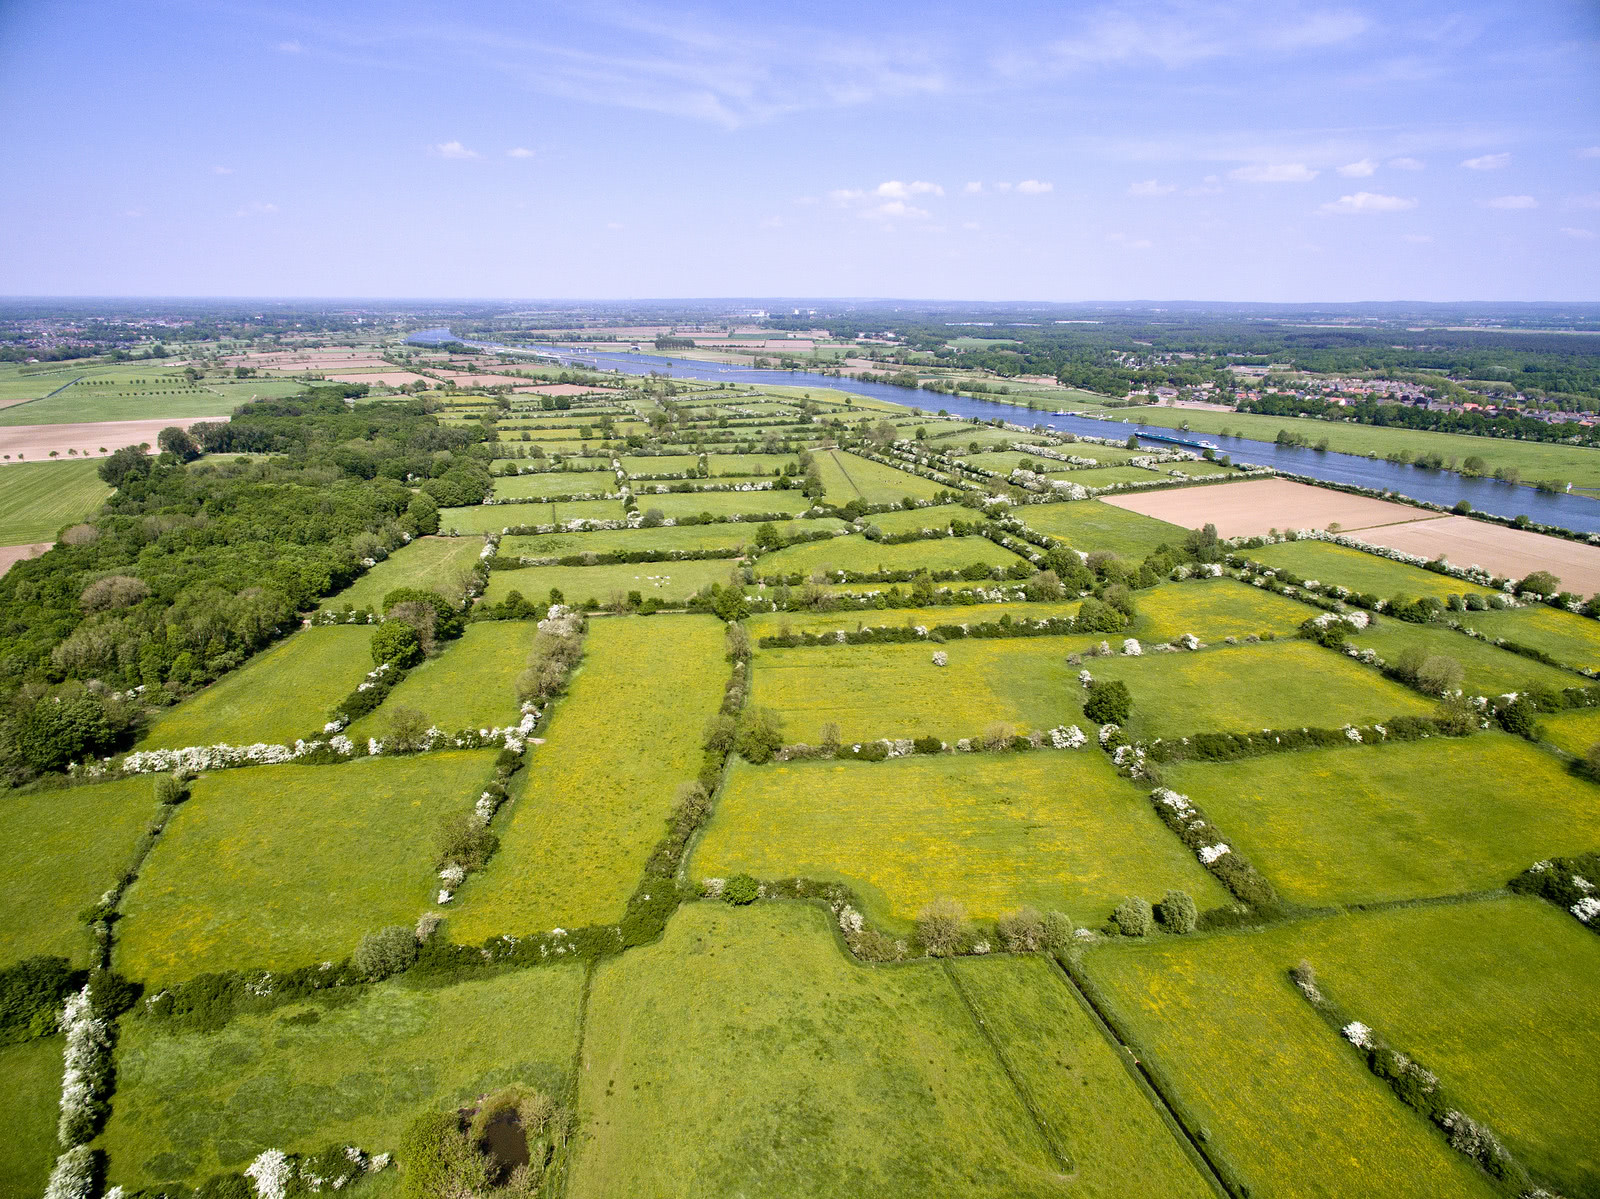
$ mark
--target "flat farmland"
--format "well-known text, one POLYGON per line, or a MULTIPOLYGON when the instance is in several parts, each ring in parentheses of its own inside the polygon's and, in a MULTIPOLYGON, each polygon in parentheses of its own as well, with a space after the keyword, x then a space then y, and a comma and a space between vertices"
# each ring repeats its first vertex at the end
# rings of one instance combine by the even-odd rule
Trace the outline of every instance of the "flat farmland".
MULTIPOLYGON (((198 1184, 218 1171, 240 1171, 267 1148, 317 1154, 330 1144, 355 1145, 375 1154, 396 1149, 410 1121, 425 1110, 466 1106, 486 1093, 517 1082, 559 1095, 568 1084, 577 1031, 583 968, 575 964, 546 966, 443 987, 416 988, 393 982, 366 990, 346 1004, 292 1004, 265 1013, 240 1015, 219 1031, 184 1031, 143 1019, 125 1020, 117 1057, 118 1098, 102 1139, 110 1180, 130 1188, 198 1184)), ((392 1170, 361 1187, 394 1180, 392 1170)))
POLYGON ((1539 719, 1541 739, 1579 758, 1585 757, 1593 747, 1600 743, 1600 709, 1580 709, 1553 714, 1542 714, 1539 719))
POLYGON ((1382 540, 1360 532, 1380 526, 1417 521, 1431 515, 1414 507, 1270 477, 1208 486, 1153 491, 1110 497, 1106 503, 1192 529, 1213 523, 1223 538, 1264 535, 1272 529, 1326 528, 1337 522, 1345 532, 1359 533, 1364 540, 1382 540))
POLYGON ((448 924, 455 940, 476 944, 492 936, 601 923, 618 919, 674 804, 679 784, 693 780, 700 766, 702 727, 719 708, 727 676, 722 625, 710 616, 595 618, 585 638, 585 657, 567 696, 557 704, 543 745, 534 750, 529 767, 515 776, 511 809, 496 822, 503 845, 485 872, 467 883, 448 924))
MULTIPOLYGON (((52 451, 68 461, 72 452, 91 458, 103 457, 102 449, 108 453, 127 446, 148 445, 154 451, 161 430, 175 424, 188 424, 189 420, 164 418, 81 423, 75 422, 25 424, 18 421, 0 422, 0 454, 22 461, 39 462, 47 460, 52 451)), ((0 412, 0 416, 29 411, 30 405, 0 412)))
POLYGON ((747 492, 717 491, 639 495, 634 498, 641 512, 657 510, 667 517, 680 518, 708 513, 714 516, 784 513, 797 514, 806 510, 811 504, 798 490, 783 491, 772 489, 747 492))
POLYGON ((636 475, 654 475, 689 472, 697 468, 699 460, 698 455, 690 454, 656 455, 645 456, 625 455, 620 458, 624 471, 631 476, 636 475))
POLYGON ((712 476, 773 475, 779 474, 789 466, 797 463, 797 456, 793 454, 737 454, 716 453, 707 455, 707 465, 712 476))
POLYGON ((747 618, 745 624, 753 640, 785 632, 814 633, 888 626, 923 626, 931 628, 941 625, 998 622, 1008 617, 1015 622, 1035 622, 1048 619, 1075 616, 1082 602, 1074 601, 953 605, 918 608, 874 608, 827 612, 814 611, 759 613, 747 618))
POLYGON ((866 573, 924 568, 930 571, 957 570, 973 565, 1008 568, 1024 561, 1020 556, 984 537, 973 536, 891 544, 870 541, 858 534, 789 546, 761 557, 753 566, 758 577, 769 578, 797 573, 808 576, 815 571, 854 571, 866 573))
POLYGON ((52 542, 62 527, 85 520, 96 513, 113 490, 98 477, 96 463, 89 461, 25 462, 0 466, 0 545, 52 542))
MULTIPOLYGON (((813 1197, 964 1195, 978 1197, 1065 1196, 1076 1192, 946 973, 930 963, 892 970, 857 969, 838 952, 822 911, 791 904, 735 909, 703 902, 680 908, 662 941, 600 966, 593 983, 579 1089, 579 1132, 569 1191, 574 1197, 741 1195, 813 1197), (699 1101, 708 1093, 723 1097, 717 1105, 699 1101)), ((1159 1195, 1159 1164, 1147 1176, 1153 1188, 1123 1193, 1159 1195)))
POLYGON ((411 925, 434 904, 436 833, 441 816, 468 813, 492 774, 493 750, 360 760, 339 767, 277 766, 235 769, 204 776, 194 784, 192 797, 177 811, 124 901, 116 961, 123 974, 152 982, 177 982, 207 971, 261 967, 278 970, 341 958, 353 951, 365 933, 393 924, 411 925))
POLYGON ((0 1048, 0 1077, 7 1082, 0 1096, 0 1117, 7 1133, 0 1141, 0 1194, 11 1196, 43 1194, 60 1148, 57 1138, 58 1110, 63 1070, 64 1038, 51 1036, 0 1048))
POLYGON ((1219 578, 1162 585, 1135 593, 1136 618, 1127 632, 1146 643, 1172 642, 1189 632, 1203 641, 1216 643, 1228 636, 1243 637, 1247 635, 1293 637, 1302 623, 1320 612, 1294 600, 1227 578, 1219 578))
POLYGON ((914 499, 933 499, 939 491, 949 489, 933 481, 839 450, 818 451, 812 458, 821 473, 827 498, 832 504, 843 505, 858 499, 870 504, 898 502, 908 496, 914 499))
POLYGON ((741 872, 771 879, 795 876, 845 882, 858 891, 872 916, 903 929, 932 899, 947 896, 961 901, 974 916, 992 918, 1025 904, 1066 911, 1082 924, 1098 924, 1126 895, 1139 894, 1158 899, 1168 888, 1186 889, 1203 909, 1227 902, 1227 894, 1157 819, 1143 790, 1118 777, 1105 754, 1087 747, 1078 751, 1042 750, 1016 754, 928 755, 877 763, 812 761, 732 769, 707 832, 690 862, 692 878, 723 877, 741 872))
POLYGON ((1347 643, 1362 649, 1372 649, 1391 665, 1409 650, 1432 656, 1436 655, 1452 659, 1463 668, 1462 688, 1468 694, 1493 696, 1521 690, 1531 684, 1540 684, 1558 689, 1585 685, 1586 681, 1570 672, 1495 647, 1444 627, 1415 625, 1390 619, 1350 635, 1347 643))
POLYGON ((227 416, 239 405, 259 397, 277 396, 302 391, 304 386, 265 382, 249 387, 190 386, 182 376, 175 379, 151 380, 149 384, 120 391, 115 387, 98 388, 75 385, 55 395, 0 410, 0 427, 78 424, 161 420, 186 426, 196 421, 227 416))
POLYGON ((957 504, 946 504, 916 509, 875 513, 867 518, 867 523, 876 527, 888 534, 898 534, 929 529, 948 529, 952 521, 959 520, 969 525, 982 522, 981 514, 957 504))
POLYGON ((1178 546, 1182 544, 1186 531, 1181 527, 1117 507, 1101 500, 1025 505, 1016 512, 1018 518, 1031 529, 1057 539, 1082 553, 1106 550, 1139 561, 1162 545, 1178 546))
POLYGON ((1290 570, 1305 579, 1344 586, 1355 592, 1389 599, 1396 596, 1445 598, 1452 594, 1485 596, 1495 593, 1490 588, 1339 545, 1311 540, 1300 540, 1245 551, 1247 557, 1273 568, 1290 570))
POLYGON ((92 941, 79 913, 115 884, 132 862, 136 843, 157 816, 152 779, 136 777, 107 783, 15 795, 0 800, 6 836, 0 839, 0 869, 8 883, 0 893, 0 970, 30 956, 45 954, 67 957, 74 966, 87 966, 92 941))
POLYGON ((1434 705, 1416 693, 1309 641, 1296 640, 1247 646, 1215 648, 1199 652, 1094 659, 1084 663, 1096 679, 1121 679, 1133 695, 1133 713, 1127 725, 1130 736, 1172 738, 1200 732, 1247 732, 1263 729, 1362 724, 1405 715, 1427 715, 1434 705))
POLYGON ((1211 1197, 1212 1192, 1180 1145, 1181 1134, 1168 1126, 1053 965, 1038 956, 998 955, 963 958, 953 964, 953 975, 1075 1167, 1072 1193, 1114 1199, 1128 1195, 1211 1197))
POLYGON ((139 745, 140 750, 218 744, 250 745, 259 742, 286 744, 319 732, 337 703, 357 687, 373 666, 370 651, 372 626, 308 627, 255 655, 247 664, 158 716, 139 745), (286 695, 294 695, 293 704, 283 702, 286 695))
POLYGON ((1541 605, 1511 611, 1466 613, 1458 617, 1464 626, 1483 632, 1491 637, 1500 638, 1541 650, 1574 669, 1600 669, 1600 621, 1541 605))
POLYGON ((1406 1108, 1295 990, 1287 972, 1305 954, 1298 945, 1265 952, 1262 937, 1247 935, 1113 944, 1088 953, 1084 966, 1135 1043, 1135 1052, 1165 1079, 1168 1092, 1208 1134, 1208 1149, 1229 1161, 1255 1195, 1318 1197, 1368 1195, 1410 1199, 1497 1195, 1485 1176, 1419 1116, 1406 1108))
MULTIPOLYGON (((759 526, 742 522, 706 525, 670 526, 624 530, 605 530, 583 533, 564 533, 508 537, 501 542, 501 556, 562 557, 577 554, 647 551, 663 553, 717 549, 735 549, 751 544, 759 526)), ((842 522, 827 517, 819 526, 828 529, 844 527, 842 522)), ((804 528, 818 527, 816 522, 808 522, 804 528)))
POLYGON ((1101 488, 1124 483, 1154 483, 1162 480, 1162 475, 1155 471, 1133 466, 1117 465, 1061 471, 1049 471, 1049 478, 1070 481, 1086 488, 1101 488))
POLYGON ((463 729, 489 729, 515 725, 520 718, 515 683, 526 665, 538 629, 532 621, 489 621, 469 624, 460 639, 443 643, 439 653, 411 670, 377 710, 354 722, 346 732, 355 740, 386 739, 396 709, 404 707, 421 712, 428 724, 452 734, 463 729))
POLYGON ((552 589, 558 590, 567 604, 583 605, 591 600, 603 606, 638 590, 644 599, 654 598, 668 604, 679 605, 710 583, 727 584, 735 563, 727 559, 679 560, 582 567, 542 566, 492 572, 484 598, 489 602, 503 602, 514 589, 531 601, 546 602, 552 589))
POLYGON ((1558 576, 1564 589, 1588 596, 1600 591, 1600 547, 1528 531, 1490 524, 1463 516, 1450 516, 1386 528, 1361 535, 1366 539, 1406 552, 1430 558, 1442 555, 1458 566, 1480 566, 1500 576, 1519 578, 1539 569, 1558 576))
POLYGON ((1067 664, 1067 655, 1098 643, 1096 636, 1083 636, 953 640, 939 646, 923 642, 761 649, 755 659, 751 703, 772 708, 783 718, 785 741, 820 744, 824 724, 836 722, 845 741, 936 736, 952 744, 960 738, 979 738, 995 721, 1012 724, 1019 731, 1045 729, 1060 724, 1083 723, 1077 667, 1067 664), (935 650, 947 654, 948 664, 940 668, 931 659, 935 650))
POLYGON ((581 520, 610 521, 623 519, 625 512, 621 500, 595 500, 563 503, 528 503, 483 505, 440 509, 440 533, 483 534, 516 527, 561 524, 581 520))
POLYGON ((581 472, 558 471, 496 477, 494 481, 494 495, 499 499, 542 497, 588 493, 601 496, 617 488, 616 478, 610 471, 581 472))
POLYGON ((422 537, 396 550, 341 592, 324 600, 323 609, 334 610, 350 607, 378 611, 384 598, 390 591, 407 587, 433 590, 453 601, 461 597, 460 577, 476 564, 484 544, 476 538, 422 537))
POLYGON ((1504 733, 1481 733, 1465 739, 1432 738, 1417 742, 1308 751, 1223 763, 1188 763, 1166 769, 1167 785, 1189 796, 1288 900, 1306 904, 1366 902, 1437 896, 1497 887, 1536 860, 1586 851, 1600 843, 1600 787, 1571 776, 1556 757, 1504 733))

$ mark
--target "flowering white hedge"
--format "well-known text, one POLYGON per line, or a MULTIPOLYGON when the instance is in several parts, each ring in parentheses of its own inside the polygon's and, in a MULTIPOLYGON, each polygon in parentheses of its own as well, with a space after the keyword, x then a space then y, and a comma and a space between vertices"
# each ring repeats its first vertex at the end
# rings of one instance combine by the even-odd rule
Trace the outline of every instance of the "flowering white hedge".
POLYGON ((66 1038, 58 1136, 62 1145, 69 1148, 86 1142, 93 1134, 95 1121, 104 1102, 102 1091, 109 1077, 112 1024, 94 1013, 88 985, 67 998, 59 1022, 66 1038))
POLYGON ((90 1199, 93 1185, 93 1153, 87 1145, 78 1145, 59 1156, 53 1169, 44 1194, 45 1199, 90 1199))

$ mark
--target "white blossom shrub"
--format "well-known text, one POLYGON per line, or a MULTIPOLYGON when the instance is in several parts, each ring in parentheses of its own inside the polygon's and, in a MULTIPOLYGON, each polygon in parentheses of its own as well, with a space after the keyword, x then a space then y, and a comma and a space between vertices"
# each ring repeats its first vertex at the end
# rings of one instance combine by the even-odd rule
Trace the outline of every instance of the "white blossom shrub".
POLYGON ((1128 638, 1123 642, 1122 651, 1123 655, 1128 656, 1140 656, 1142 653, 1142 648, 1138 640, 1133 638, 1128 638))
POLYGON ((1203 864, 1210 865, 1226 854, 1232 851, 1226 843, 1218 843, 1213 845, 1203 846, 1197 851, 1197 855, 1203 864))
POLYGON ((1586 924, 1591 924, 1600 919, 1600 900, 1592 896, 1586 896, 1571 906, 1570 910, 1578 919, 1586 924))
POLYGON ((251 1179, 259 1199, 285 1199, 289 1188, 294 1180, 294 1166, 286 1154, 279 1149, 271 1149, 262 1153, 244 1170, 244 1174, 251 1179))
POLYGON ((948 654, 944 651, 940 650, 934 652, 932 656, 932 661, 935 666, 942 667, 946 666, 948 662, 948 654))
POLYGON ((88 985, 65 1001, 59 1024, 66 1037, 58 1135, 63 1147, 70 1148, 88 1141, 105 1106, 104 1088, 109 1076, 112 1029, 110 1022, 94 1014, 88 985))
POLYGON ((92 1152, 87 1145, 77 1145, 59 1156, 52 1171, 44 1195, 46 1199, 90 1199, 93 1186, 93 1159, 92 1152))
POLYGON ((1360 1021, 1352 1021, 1341 1029, 1342 1034, 1351 1044, 1363 1049, 1371 1049, 1374 1045, 1371 1029, 1360 1021))

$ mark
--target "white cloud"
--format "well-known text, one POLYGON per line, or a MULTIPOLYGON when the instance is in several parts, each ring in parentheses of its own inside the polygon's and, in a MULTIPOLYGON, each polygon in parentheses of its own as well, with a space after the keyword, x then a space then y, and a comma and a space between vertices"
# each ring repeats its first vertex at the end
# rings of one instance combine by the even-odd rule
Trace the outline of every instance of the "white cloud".
POLYGON ((1255 164, 1237 168, 1230 172, 1230 177, 1244 182, 1265 183, 1308 182, 1316 178, 1320 172, 1301 163, 1287 163, 1285 164, 1255 164))
POLYGON ((981 225, 977 222, 973 221, 963 222, 962 228, 971 231, 976 231, 981 229, 981 225))
POLYGON ((293 40, 278 42, 276 49, 283 53, 294 54, 299 54, 304 52, 304 48, 300 42, 293 40))
POLYGON ((1488 207, 1504 210, 1524 210, 1538 207, 1538 202, 1534 197, 1527 195, 1507 195, 1489 199, 1486 203, 1488 207))
POLYGON ((1001 181, 1003 182, 998 182, 994 185, 997 191, 1004 193, 1011 191, 1013 186, 1010 182, 1001 181))
POLYGON ((1425 244, 1432 243, 1434 239, 1430 234, 1409 233, 1404 236, 1404 240, 1410 243, 1419 244, 1425 244))
POLYGON ((436 155, 447 159, 458 160, 474 159, 480 157, 477 152, 466 147, 459 141, 450 141, 437 144, 431 147, 431 152, 436 155))
POLYGON ((221 165, 217 165, 212 168, 214 175, 224 176, 233 174, 233 169, 229 167, 221 165))
POLYGON ((1115 232, 1106 235, 1106 241, 1134 250, 1148 250, 1152 248, 1154 243, 1150 240, 1145 238, 1132 238, 1120 232, 1115 232))
POLYGON ((1017 185, 1018 194, 1031 195, 1036 195, 1048 193, 1053 191, 1053 183, 1034 179, 1022 180, 1017 185))
POLYGON ((931 213, 921 208, 908 204, 904 201, 896 199, 870 207, 863 211, 862 215, 869 218, 889 220, 896 219, 906 219, 925 220, 931 218, 931 213))
POLYGON ((1588 159, 1600 158, 1600 145, 1582 148, 1576 151, 1576 155, 1581 158, 1588 159))
POLYGON ((895 179, 880 184, 874 191, 875 195, 891 199, 906 199, 916 195, 929 195, 944 196, 944 190, 940 185, 925 181, 915 181, 908 184, 895 179))
POLYGON ((1176 190, 1176 185, 1159 183, 1156 178, 1132 183, 1128 189, 1128 195, 1139 197, 1156 197, 1169 194, 1176 190))
POLYGON ((1465 168, 1480 171, 1502 169, 1510 164, 1511 156, 1508 152, 1488 154, 1463 160, 1460 165, 1465 168))
POLYGON ((1346 164, 1337 168, 1337 173, 1343 177, 1352 178, 1360 178, 1369 177, 1375 173, 1376 163, 1366 157, 1358 161, 1346 164))
POLYGON ((1418 171, 1425 169, 1425 164, 1422 160, 1412 157, 1398 157, 1389 160, 1387 165, 1393 168, 1405 170, 1418 171))
POLYGON ((982 182, 978 181, 970 181, 965 184, 963 191, 967 194, 982 194, 984 190, 984 186, 982 182))
POLYGON ((532 150, 522 147, 515 147, 505 151, 508 157, 519 159, 524 159, 531 158, 535 156, 532 150))
POLYGON ((1220 185, 1220 177, 1216 175, 1206 175, 1200 184, 1186 188, 1184 194, 1190 196, 1212 195, 1221 193, 1223 189, 1220 185))
POLYGON ((1337 200, 1320 205, 1320 212, 1339 215, 1394 212, 1408 210, 1417 206, 1417 199, 1406 198, 1362 191, 1341 197, 1337 200))
POLYGON ((269 215, 276 214, 279 210, 275 204, 268 202, 255 201, 237 210, 235 216, 241 218, 254 215, 269 215))
POLYGON ((1560 231, 1565 235, 1574 239, 1587 241, 1596 239, 1596 235, 1594 231, 1584 228, 1566 227, 1562 227, 1560 231))
POLYGON ((622 231, 625 227, 621 222, 611 221, 606 224, 606 229, 612 231, 622 231))

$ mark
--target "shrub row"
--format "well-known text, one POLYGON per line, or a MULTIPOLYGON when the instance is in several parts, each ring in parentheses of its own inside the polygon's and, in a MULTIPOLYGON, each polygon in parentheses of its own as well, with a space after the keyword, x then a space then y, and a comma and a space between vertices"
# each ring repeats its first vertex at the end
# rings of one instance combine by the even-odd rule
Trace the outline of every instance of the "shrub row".
POLYGON ((1152 803, 1159 817, 1182 841, 1239 902, 1252 909, 1274 909, 1282 906, 1282 902, 1271 883, 1227 843, 1221 832, 1184 796, 1166 788, 1158 788, 1151 792, 1152 803))
POLYGON ((1537 896, 1566 909, 1595 933, 1600 934, 1600 881, 1600 851, 1570 857, 1545 860, 1536 863, 1508 883, 1508 888, 1515 893, 1537 896))
POLYGON ((1174 740, 1158 740, 1145 746, 1148 756, 1158 764, 1186 761, 1231 761, 1252 757, 1310 749, 1343 747, 1357 744, 1420 740, 1432 736, 1460 736, 1471 732, 1455 721, 1441 718, 1398 716, 1386 722, 1367 726, 1355 726, 1265 730, 1258 732, 1223 733, 1205 732, 1174 740))

